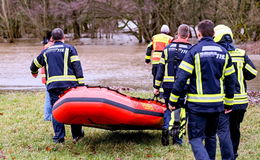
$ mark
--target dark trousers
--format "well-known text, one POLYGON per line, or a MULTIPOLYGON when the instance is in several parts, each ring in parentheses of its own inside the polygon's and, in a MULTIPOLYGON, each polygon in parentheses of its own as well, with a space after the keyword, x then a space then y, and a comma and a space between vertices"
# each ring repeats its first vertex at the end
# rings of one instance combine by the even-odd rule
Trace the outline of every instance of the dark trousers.
MULTIPOLYGON (((234 156, 232 142, 230 137, 229 122, 229 114, 225 114, 223 111, 222 113, 220 113, 218 126, 217 130, 217 134, 219 138, 220 148, 222 159, 223 160, 233 160, 234 156)), ((205 146, 211 160, 215 160, 216 150, 216 135, 211 136, 213 137, 206 137, 205 140, 205 146)))
MULTIPOLYGON (((216 135, 219 118, 219 114, 221 113, 202 113, 190 111, 188 111, 188 127, 189 143, 191 144, 193 153, 196 159, 197 160, 210 160, 209 155, 203 143, 203 141, 205 138, 206 137, 211 137, 216 135)), ((212 145, 211 142, 210 145, 212 145)))
POLYGON ((155 84, 155 80, 158 68, 158 64, 153 64, 152 67, 153 83, 153 87, 155 84))
MULTIPOLYGON (((52 122, 55 135, 54 135, 53 139, 56 143, 57 142, 63 139, 64 139, 65 135, 65 128, 64 124, 60 123, 61 122, 56 121, 54 117, 52 117, 52 122)), ((66 89, 51 89, 53 90, 49 90, 50 95, 51 105, 53 106, 55 102, 59 99, 59 95, 66 89)), ((78 138, 76 137, 82 136, 82 126, 80 125, 71 125, 71 131, 73 139, 78 138)))
POLYGON ((247 111, 245 110, 233 110, 230 114, 230 130, 231 138, 233 146, 233 152, 234 150, 235 159, 238 155, 238 153, 237 153, 240 141, 240 125, 243 120, 245 112, 247 111))

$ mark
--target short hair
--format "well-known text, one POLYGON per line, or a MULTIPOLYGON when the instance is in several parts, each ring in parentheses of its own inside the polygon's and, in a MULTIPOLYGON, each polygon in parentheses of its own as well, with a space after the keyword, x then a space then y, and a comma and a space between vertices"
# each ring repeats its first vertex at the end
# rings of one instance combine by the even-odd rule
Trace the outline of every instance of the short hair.
POLYGON ((178 34, 181 38, 185 38, 189 37, 190 30, 188 25, 184 24, 181 24, 178 28, 178 34))
POLYGON ((52 35, 52 39, 55 40, 62 40, 64 37, 64 33, 62 29, 60 28, 55 28, 54 30, 53 28, 51 35, 52 35))
POLYGON ((199 23, 197 26, 198 31, 202 34, 203 37, 213 37, 214 35, 214 23, 210 20, 204 20, 200 22, 199 23))

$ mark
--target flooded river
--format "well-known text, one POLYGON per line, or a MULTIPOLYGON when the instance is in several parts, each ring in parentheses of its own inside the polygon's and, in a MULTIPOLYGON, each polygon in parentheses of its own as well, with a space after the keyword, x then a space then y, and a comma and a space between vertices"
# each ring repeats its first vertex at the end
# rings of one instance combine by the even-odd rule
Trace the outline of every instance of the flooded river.
MULTIPOLYGON (((77 50, 83 67, 85 79, 85 83, 91 85, 96 85, 131 88, 141 90, 152 90, 152 84, 151 65, 146 65, 144 62, 145 52, 146 46, 137 44, 111 45, 109 44, 105 45, 98 44, 94 45, 76 45, 77 50)), ((0 54, 1 58, 0 67, 0 90, 19 89, 44 89, 44 85, 41 83, 40 76, 36 79, 31 76, 29 67, 34 57, 38 55, 42 47, 38 41, 30 42, 31 43, 19 42, 12 44, 0 43, 0 54)), ((260 72, 257 78, 248 83, 248 88, 251 90, 260 91, 260 72)), ((250 55, 259 72, 260 70, 260 55, 250 55)))

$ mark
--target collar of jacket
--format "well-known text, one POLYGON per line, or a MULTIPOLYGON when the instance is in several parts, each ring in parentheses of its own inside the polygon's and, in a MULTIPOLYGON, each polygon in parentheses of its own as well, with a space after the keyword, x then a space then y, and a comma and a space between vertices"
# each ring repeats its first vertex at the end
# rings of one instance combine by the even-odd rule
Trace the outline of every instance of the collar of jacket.
POLYGON ((190 44, 186 39, 178 38, 174 40, 173 41, 173 42, 177 42, 186 43, 190 44))
POLYGON ((213 41, 213 37, 204 37, 200 39, 199 42, 204 41, 213 41))
POLYGON ((55 41, 54 44, 55 45, 59 44, 63 44, 63 42, 59 41, 55 41))
POLYGON ((228 51, 234 51, 236 48, 232 43, 223 41, 218 43, 219 44, 223 47, 228 51))

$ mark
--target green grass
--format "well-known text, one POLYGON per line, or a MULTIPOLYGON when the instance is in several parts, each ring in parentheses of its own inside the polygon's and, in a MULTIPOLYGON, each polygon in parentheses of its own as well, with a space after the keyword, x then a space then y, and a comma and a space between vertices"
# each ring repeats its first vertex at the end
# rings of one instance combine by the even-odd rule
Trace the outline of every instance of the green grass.
MULTIPOLYGON (((70 131, 70 127, 66 125, 66 141, 64 145, 60 144, 55 144, 52 142, 53 130, 50 122, 43 121, 43 114, 44 92, 2 92, 0 95, 0 159, 35 159, 68 160, 72 159, 85 160, 89 159, 104 160, 108 159, 117 160, 137 160, 141 159, 162 160, 186 160, 193 159, 193 154, 187 141, 187 137, 185 137, 185 142, 182 147, 174 146, 163 147, 160 142, 161 131, 110 131, 84 127, 85 137, 76 144, 73 145, 70 131)), ((239 150, 239 159, 251 160, 260 159, 260 141, 259 143, 260 135, 260 115, 259 106, 258 106, 248 108, 241 130, 242 130, 242 135, 241 144, 239 150)), ((128 92, 127 94, 134 96, 139 96, 145 98, 151 98, 152 96, 146 92, 128 92)), ((217 154, 217 159, 220 159, 219 148, 217 154)))

